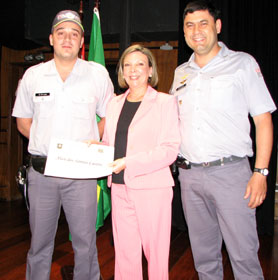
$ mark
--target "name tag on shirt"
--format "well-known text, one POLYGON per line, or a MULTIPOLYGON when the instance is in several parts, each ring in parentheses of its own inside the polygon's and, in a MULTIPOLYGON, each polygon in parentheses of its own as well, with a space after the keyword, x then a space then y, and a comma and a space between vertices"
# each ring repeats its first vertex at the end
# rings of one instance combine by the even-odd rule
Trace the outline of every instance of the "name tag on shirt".
POLYGON ((45 96, 50 96, 50 93, 35 93, 35 96, 40 96, 38 97, 45 96))
POLYGON ((50 101, 52 99, 52 95, 48 92, 42 92, 40 93, 35 93, 33 100, 35 102, 39 102, 50 101))
POLYGON ((186 87, 186 83, 184 83, 184 84, 176 88, 176 91, 178 91, 185 87, 186 87))

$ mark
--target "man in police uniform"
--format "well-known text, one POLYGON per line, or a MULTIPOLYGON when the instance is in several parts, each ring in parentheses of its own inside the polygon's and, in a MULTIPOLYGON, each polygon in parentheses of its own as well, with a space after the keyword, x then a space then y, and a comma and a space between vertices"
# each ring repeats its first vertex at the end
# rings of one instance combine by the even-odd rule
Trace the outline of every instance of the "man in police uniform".
POLYGON ((223 238, 230 257, 235 279, 253 280, 264 278, 257 254, 259 246, 256 228, 255 210, 265 199, 267 186, 266 179, 272 146, 272 136, 273 132, 271 112, 276 109, 265 84, 259 67, 254 58, 248 54, 229 50, 222 42, 218 42, 217 35, 221 30, 221 21, 219 17, 219 11, 209 2, 202 0, 189 2, 184 11, 184 33, 187 44, 194 52, 188 62, 177 67, 171 91, 178 99, 182 140, 179 160, 179 178, 181 186, 181 193, 184 211, 188 225, 195 266, 200 279, 209 279, 214 280, 223 279, 223 272, 221 250, 223 238), (255 168, 252 174, 247 157, 253 156, 248 113, 252 116, 256 129, 256 157, 255 168))
POLYGON ((31 162, 32 166, 28 172, 30 211, 29 217, 32 236, 30 249, 28 253, 26 277, 27 280, 42 280, 49 279, 54 242, 60 210, 62 204, 69 226, 75 258, 74 279, 83 280, 96 279, 100 277, 96 245, 96 234, 95 230, 97 206, 97 180, 75 180, 52 177, 47 177, 43 175, 50 140, 52 137, 80 141, 92 139, 99 141, 105 119, 105 111, 106 105, 113 93, 113 86, 106 69, 101 65, 79 59, 78 54, 84 40, 84 30, 78 14, 73 11, 65 10, 58 13, 54 19, 52 26, 52 31, 49 37, 50 43, 54 50, 54 59, 29 68, 24 75, 18 86, 16 100, 13 111, 13 116, 17 118, 17 125, 20 132, 29 139, 28 151, 31 155, 31 162), (99 131, 96 119, 96 113, 102 118, 99 131))

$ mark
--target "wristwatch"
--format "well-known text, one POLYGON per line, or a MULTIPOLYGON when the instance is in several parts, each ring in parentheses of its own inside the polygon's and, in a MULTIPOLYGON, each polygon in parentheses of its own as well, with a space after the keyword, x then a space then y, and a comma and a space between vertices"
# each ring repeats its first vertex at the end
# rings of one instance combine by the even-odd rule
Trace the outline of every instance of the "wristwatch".
POLYGON ((269 172, 268 168, 261 168, 263 169, 259 168, 254 168, 254 172, 257 172, 265 176, 266 176, 270 173, 269 172))

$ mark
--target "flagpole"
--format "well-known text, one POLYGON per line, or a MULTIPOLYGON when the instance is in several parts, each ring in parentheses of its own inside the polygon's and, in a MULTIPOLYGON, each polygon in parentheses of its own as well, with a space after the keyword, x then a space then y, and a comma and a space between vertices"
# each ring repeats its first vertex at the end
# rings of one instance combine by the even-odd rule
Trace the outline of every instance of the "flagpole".
MULTIPOLYGON (((99 0, 94 0, 94 9, 91 33, 90 40, 88 56, 88 61, 93 61, 102 65, 105 67, 105 60, 101 30, 99 10, 100 2, 99 0)), ((97 179, 97 211, 96 230, 97 230, 104 225, 104 221, 105 219, 111 211, 111 197, 110 190, 107 185, 107 178, 97 179)), ((97 116, 97 122, 101 121, 100 120, 99 116, 97 116)))
POLYGON ((83 0, 80 0, 79 17, 80 15, 81 22, 83 23, 84 12, 83 11, 83 0))
MULTIPOLYGON (((82 24, 83 24, 84 13, 83 10, 83 0, 80 0, 80 3, 79 14, 82 24)), ((83 34, 84 36, 84 42, 82 46, 81 53, 81 59, 85 60, 85 34, 83 34)))
POLYGON ((100 1, 100 0, 95 0, 95 6, 99 11, 100 1))

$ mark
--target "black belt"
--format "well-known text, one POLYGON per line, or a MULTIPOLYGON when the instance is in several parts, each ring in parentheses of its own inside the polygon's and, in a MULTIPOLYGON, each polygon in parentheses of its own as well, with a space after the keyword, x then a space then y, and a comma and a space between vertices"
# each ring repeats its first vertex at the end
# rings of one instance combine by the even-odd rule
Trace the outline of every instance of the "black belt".
POLYGON ((43 174, 44 174, 45 167, 47 158, 48 157, 44 156, 31 155, 30 160, 30 166, 33 166, 34 170, 35 170, 40 173, 43 174))
POLYGON ((176 161, 176 165, 180 168, 185 169, 189 169, 192 167, 190 166, 197 167, 206 167, 217 166, 221 166, 231 162, 239 161, 244 159, 246 157, 229 156, 231 157, 224 157, 220 159, 214 161, 208 162, 198 163, 194 163, 190 162, 184 158, 180 155, 179 154, 176 161))

